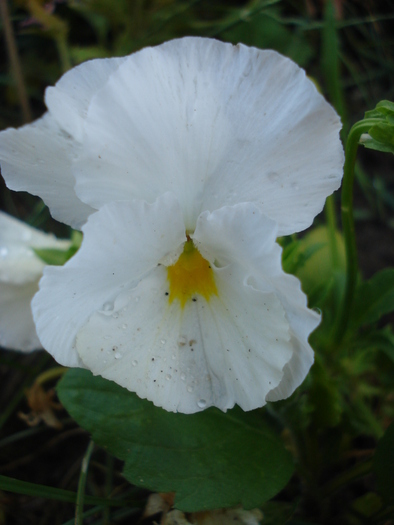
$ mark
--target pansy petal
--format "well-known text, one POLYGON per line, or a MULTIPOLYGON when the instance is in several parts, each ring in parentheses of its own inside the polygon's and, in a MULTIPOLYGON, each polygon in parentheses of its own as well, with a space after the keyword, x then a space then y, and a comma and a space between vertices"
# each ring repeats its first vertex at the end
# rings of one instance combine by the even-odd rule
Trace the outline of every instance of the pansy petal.
POLYGON ((65 132, 58 125, 51 115, 47 113, 40 119, 17 130, 10 128, 0 134, 0 156, 1 172, 9 188, 16 191, 27 191, 35 195, 39 195, 49 207, 53 217, 76 228, 80 228, 92 211, 92 208, 79 200, 74 191, 75 180, 71 170, 72 161, 79 150, 78 144, 65 132))
POLYGON ((136 197, 152 201, 164 191, 174 191, 183 208, 187 228, 192 230, 201 211, 211 211, 225 205, 254 201, 260 203, 265 214, 279 223, 279 236, 307 228, 323 206, 326 196, 338 188, 342 176, 343 152, 339 138, 340 122, 337 115, 298 66, 276 52, 226 44, 211 39, 185 38, 166 43, 155 48, 147 48, 130 56, 109 78, 105 86, 92 97, 86 120, 82 154, 75 167, 78 195, 93 207, 99 207, 106 202, 136 197))
POLYGON ((212 297, 209 302, 200 297, 187 303, 183 310, 178 300, 169 304, 166 268, 162 266, 155 269, 139 283, 137 287, 119 296, 115 315, 107 315, 103 312, 95 312, 77 336, 76 348, 85 365, 95 373, 112 380, 169 411, 193 413, 214 405, 225 411, 236 403, 247 411, 265 404, 265 397, 272 387, 278 385, 283 376, 283 368, 290 358, 292 351, 289 341, 288 325, 284 311, 276 297, 271 294, 262 294, 234 279, 225 268, 218 281, 219 297, 212 297), (262 310, 266 314, 261 318, 262 310))
POLYGON ((267 396, 267 401, 287 397, 301 384, 313 362, 313 353, 307 341, 308 337, 320 322, 320 316, 315 312, 307 308, 306 295, 301 291, 300 282, 294 276, 284 273, 281 266, 281 248, 275 242, 277 228, 274 223, 264 216, 259 206, 252 203, 247 203, 223 208, 212 213, 206 212, 200 216, 194 236, 195 241, 203 256, 219 267, 238 269, 244 276, 245 282, 255 290, 264 293, 273 293, 283 307, 289 327, 292 349, 292 355, 283 370, 285 375, 278 388, 267 396))
POLYGON ((108 78, 119 66, 126 59, 122 57, 116 58, 108 59, 97 59, 85 62, 72 69, 62 76, 55 86, 47 88, 45 95, 45 102, 51 114, 58 123, 60 127, 71 135, 76 140, 81 142, 83 135, 83 130, 84 122, 89 104, 94 93, 103 87, 108 78))
POLYGON ((33 350, 42 348, 41 344, 37 336, 30 305, 32 298, 38 289, 38 278, 32 282, 16 285, 0 281, 0 346, 9 349, 18 350, 27 352, 33 350))
MULTIPOLYGON (((190 298, 183 307, 178 300, 169 300, 169 283, 165 266, 156 267, 133 288, 119 294, 116 300, 113 315, 95 311, 77 335, 76 348, 84 364, 95 373, 112 380, 167 410, 192 413, 213 405, 225 411, 237 404, 245 410, 250 410, 264 405, 270 392, 281 384, 286 366, 294 356, 296 340, 284 306, 271 279, 283 274, 280 257, 281 251, 275 242, 277 228, 275 223, 263 216, 258 206, 246 204, 223 209, 200 217, 194 237, 202 253, 211 259, 217 291, 207 300, 199 295, 190 298), (267 274, 263 287, 257 288, 253 281, 262 282, 261 274, 267 274)), ((302 293, 297 315, 310 315, 305 306, 305 298, 302 293)), ((297 387, 305 376, 297 374, 297 387)))
POLYGON ((40 285, 40 290, 34 298, 32 306, 38 334, 43 346, 62 364, 69 366, 83 366, 75 349, 75 336, 94 311, 103 311, 112 316, 115 298, 123 291, 135 286, 143 276, 154 268, 171 253, 179 253, 179 248, 185 239, 185 233, 179 205, 172 195, 166 194, 150 205, 142 201, 135 201, 109 204, 90 216, 83 229, 84 237, 81 247, 77 254, 62 267, 46 267, 40 285))

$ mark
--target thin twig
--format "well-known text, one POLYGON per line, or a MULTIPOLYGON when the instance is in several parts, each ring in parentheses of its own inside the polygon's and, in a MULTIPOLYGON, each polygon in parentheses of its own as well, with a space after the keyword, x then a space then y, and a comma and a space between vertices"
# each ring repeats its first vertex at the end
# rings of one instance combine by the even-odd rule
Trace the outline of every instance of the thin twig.
POLYGON ((20 62, 14 34, 9 15, 7 0, 0 0, 0 11, 3 22, 4 32, 7 50, 18 95, 22 111, 23 121, 26 123, 32 121, 32 115, 22 70, 20 62))

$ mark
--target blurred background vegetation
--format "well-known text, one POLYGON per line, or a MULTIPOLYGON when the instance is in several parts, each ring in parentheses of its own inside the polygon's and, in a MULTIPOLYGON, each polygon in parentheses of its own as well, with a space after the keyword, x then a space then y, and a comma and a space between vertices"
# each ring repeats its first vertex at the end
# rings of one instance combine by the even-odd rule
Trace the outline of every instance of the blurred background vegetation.
MULTIPOLYGON (((344 126, 343 138, 351 126, 381 99, 394 100, 394 6, 391 0, 113 0, 0 0, 2 37, 0 44, 0 129, 19 126, 41 116, 45 110, 43 99, 45 87, 54 84, 66 70, 88 59, 126 55, 143 47, 186 35, 208 36, 230 42, 277 50, 301 65, 341 115, 344 126)), ((31 393, 27 404, 25 391, 39 374, 54 365, 51 357, 42 353, 24 356, 4 351, 0 357, 0 474, 76 492, 78 487, 81 461, 90 442, 87 433, 77 427, 64 412, 59 412, 58 423, 28 427, 18 413, 32 410, 36 393, 31 393)), ((394 184, 392 175, 394 166, 391 156, 368 151, 361 153, 356 172, 356 201, 357 231, 362 271, 367 278, 377 270, 394 264, 394 184)), ((319 523, 330 524, 391 523, 368 488, 372 481, 368 478, 338 494, 332 486, 334 496, 327 508, 320 507, 310 494, 303 500, 299 488, 294 482, 280 498, 265 509, 265 524, 279 525, 293 519, 292 524, 319 523), (301 518, 292 518, 297 508, 301 518)), ((96 450, 91 464, 93 472, 88 479, 89 492, 98 498, 110 493, 122 494, 134 502, 134 508, 96 514, 91 509, 85 514, 86 523, 138 523, 146 496, 144 491, 130 487, 121 476, 119 463, 101 450, 96 450)), ((73 524, 74 505, 58 491, 51 501, 47 492, 37 489, 34 497, 0 491, 0 524, 41 525, 73 524)), ((0 208, 36 226, 63 236, 69 235, 68 228, 53 221, 42 202, 28 194, 10 192, 0 180, 0 208)), ((353 428, 346 436, 352 444, 347 461, 370 456, 380 432, 368 433, 366 422, 360 421, 358 439, 353 428)), ((378 415, 384 428, 394 416, 388 388, 376 395, 373 378, 364 388, 371 411, 378 415)), ((389 374, 393 373, 393 360, 381 357, 378 368, 386 373, 385 386, 390 385, 389 374)), ((346 426, 330 428, 329 442, 336 446, 346 426)), ((44 409, 56 412, 52 399, 43 397, 44 409)), ((329 477, 339 465, 325 465, 324 475, 329 477)), ((331 401, 340 394, 331 391, 323 393, 331 401)))

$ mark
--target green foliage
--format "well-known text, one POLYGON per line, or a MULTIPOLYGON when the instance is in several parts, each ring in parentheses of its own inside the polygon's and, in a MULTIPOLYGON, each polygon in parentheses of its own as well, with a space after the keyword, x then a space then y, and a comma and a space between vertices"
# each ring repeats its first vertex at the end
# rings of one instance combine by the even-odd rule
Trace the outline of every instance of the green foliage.
POLYGON ((350 321, 350 329, 355 330, 359 328, 376 322, 384 315, 394 311, 394 268, 388 268, 375 274, 369 281, 360 283, 356 290, 350 321))
POLYGON ((73 369, 68 372, 58 385, 58 394, 63 404, 75 420, 92 434, 93 439, 116 456, 125 460, 124 475, 132 484, 162 492, 176 492, 175 506, 181 510, 192 511, 239 505, 249 508, 256 507, 272 497, 286 485, 293 471, 293 465, 291 457, 260 411, 245 413, 237 408, 224 413, 214 408, 192 415, 168 413, 112 382, 93 375, 85 370, 73 369))
MULTIPOLYGON (((77 494, 71 491, 40 485, 35 483, 31 483, 11 478, 6 476, 0 475, 0 489, 26 495, 51 499, 67 502, 75 502, 77 498, 77 494)), ((91 504, 98 504, 101 506, 127 506, 126 502, 122 500, 121 501, 89 496, 85 496, 86 503, 91 504)))
POLYGON ((245 44, 261 48, 274 49, 292 59, 300 65, 304 65, 309 61, 313 54, 312 49, 306 37, 305 33, 299 30, 292 30, 286 26, 285 21, 281 20, 279 7, 275 7, 261 8, 261 2, 253 2, 256 6, 255 11, 243 17, 242 23, 240 23, 222 33, 223 39, 235 43, 241 42, 245 44))
POLYGON ((71 240, 71 244, 68 249, 63 250, 57 249, 33 248, 34 253, 45 263, 49 265, 53 265, 60 266, 64 265, 78 250, 82 241, 82 235, 80 232, 74 231, 71 240))
POLYGON ((384 435, 380 440, 377 446, 373 464, 373 468, 377 481, 378 490, 386 503, 394 505, 394 453, 393 455, 394 447, 394 422, 387 429, 384 435))
POLYGON ((394 103, 386 100, 379 102, 374 110, 365 113, 365 119, 373 119, 379 121, 373 124, 369 130, 367 139, 362 137, 361 144, 368 148, 384 152, 394 153, 394 103))

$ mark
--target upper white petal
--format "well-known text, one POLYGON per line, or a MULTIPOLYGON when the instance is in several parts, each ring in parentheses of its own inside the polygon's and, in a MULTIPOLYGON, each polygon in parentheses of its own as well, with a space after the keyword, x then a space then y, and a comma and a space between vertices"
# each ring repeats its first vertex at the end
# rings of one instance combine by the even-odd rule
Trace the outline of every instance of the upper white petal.
POLYGON ((72 137, 62 130, 52 116, 48 112, 40 119, 17 130, 10 128, 0 133, 0 156, 1 172, 9 188, 16 191, 27 191, 42 198, 49 207, 53 217, 74 227, 79 229, 93 210, 90 206, 80 201, 74 190, 75 181, 71 168, 74 157, 79 153, 79 146, 72 137))
POLYGON ((45 94, 45 102, 51 114, 56 120, 61 128, 70 134, 77 141, 81 141, 83 136, 84 128, 84 122, 89 104, 94 93, 102 88, 109 77, 119 66, 126 58, 116 58, 109 59, 97 59, 86 62, 72 69, 62 76, 55 86, 47 88, 45 94))
POLYGON ((77 333, 95 311, 105 311, 111 315, 115 300, 121 292, 133 287, 150 271, 171 253, 177 254, 185 238, 185 231, 179 206, 172 195, 166 194, 150 205, 142 201, 134 201, 108 204, 91 216, 83 227, 84 237, 81 247, 75 256, 62 267, 46 267, 40 285, 40 289, 32 303, 33 312, 38 334, 44 348, 52 354, 58 362, 67 366, 83 366, 75 348, 75 338, 77 333))
POLYGON ((214 40, 199 38, 186 38, 166 43, 155 48, 147 48, 128 57, 109 77, 103 88, 95 93, 88 108, 81 156, 75 167, 78 195, 96 209, 106 202, 136 197, 152 201, 165 190, 174 192, 182 205, 187 229, 194 229, 198 215, 205 210, 211 211, 225 205, 251 201, 260 203, 265 214, 279 224, 279 236, 307 228, 323 206, 326 197, 338 188, 342 176, 343 150, 339 139, 340 121, 334 110, 323 98, 298 66, 276 52, 226 44, 214 40))

